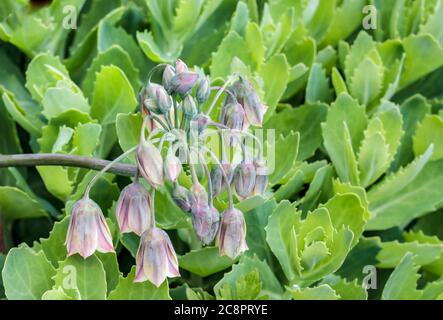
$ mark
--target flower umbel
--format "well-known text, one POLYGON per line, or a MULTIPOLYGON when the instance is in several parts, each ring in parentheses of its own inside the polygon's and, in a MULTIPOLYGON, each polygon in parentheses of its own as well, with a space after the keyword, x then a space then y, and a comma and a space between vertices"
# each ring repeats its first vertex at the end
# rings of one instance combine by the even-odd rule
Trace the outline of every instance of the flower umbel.
POLYGON ((65 243, 67 247, 68 256, 78 253, 84 258, 91 256, 96 250, 103 253, 110 252, 114 252, 111 233, 101 210, 97 203, 87 197, 83 197, 73 205, 70 222, 65 243))

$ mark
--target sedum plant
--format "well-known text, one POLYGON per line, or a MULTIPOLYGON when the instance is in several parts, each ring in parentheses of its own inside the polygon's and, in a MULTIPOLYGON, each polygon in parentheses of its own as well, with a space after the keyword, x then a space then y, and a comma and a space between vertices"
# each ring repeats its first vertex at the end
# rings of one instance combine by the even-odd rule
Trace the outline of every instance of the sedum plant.
POLYGON ((0 299, 297 299, 441 299, 443 294, 442 238, 443 110, 442 82, 443 54, 441 27, 443 2, 439 0, 409 0, 395 1, 361 0, 320 1, 308 0, 164 0, 53 0, 43 4, 22 0, 4 0, 0 5, 0 121, 2 132, 0 151, 0 299))

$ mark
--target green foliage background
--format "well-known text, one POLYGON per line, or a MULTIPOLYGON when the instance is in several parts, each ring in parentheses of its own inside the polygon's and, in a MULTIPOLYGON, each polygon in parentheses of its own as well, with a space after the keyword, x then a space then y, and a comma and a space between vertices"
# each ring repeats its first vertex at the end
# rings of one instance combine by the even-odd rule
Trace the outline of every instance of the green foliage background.
POLYGON ((77 256, 67 258, 64 243, 71 206, 80 197, 93 173, 83 169, 60 167, 14 168, 0 169, 0 211, 4 243, 9 251, 0 255, 0 299, 417 299, 443 299, 443 115, 443 2, 439 0, 237 0, 54 0, 43 6, 30 5, 28 0, 3 0, 0 4, 0 154, 50 152, 112 158, 136 144, 141 122, 136 97, 147 73, 156 64, 181 58, 189 65, 203 67, 215 82, 236 71, 249 77, 269 108, 264 127, 276 129, 276 169, 270 178, 269 193, 236 204, 246 214, 248 251, 235 261, 219 256, 216 247, 200 247, 191 229, 190 218, 176 207, 167 192, 158 194, 156 204, 158 224, 169 232, 178 254, 182 277, 166 281, 159 289, 147 282, 134 284, 134 255, 139 241, 135 235, 118 235, 113 208, 121 188, 130 180, 108 174, 93 188, 91 197, 100 204, 114 232, 116 254, 97 254, 85 260, 77 256), (377 28, 363 31, 362 24, 369 5, 377 10, 377 28), (377 267, 376 288, 364 290, 365 266, 377 267), (74 266, 79 274, 76 283, 68 288, 64 284, 67 266, 74 266), (62 27, 71 11, 78 12, 76 30, 62 27))

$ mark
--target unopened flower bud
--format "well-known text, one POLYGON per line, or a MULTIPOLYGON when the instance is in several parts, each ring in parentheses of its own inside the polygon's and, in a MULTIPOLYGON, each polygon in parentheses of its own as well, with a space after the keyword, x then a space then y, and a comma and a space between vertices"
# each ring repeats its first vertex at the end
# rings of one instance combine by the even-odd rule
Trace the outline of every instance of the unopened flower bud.
POLYGON ((242 162, 236 170, 235 177, 234 176, 235 188, 238 196, 243 199, 249 197, 252 193, 254 189, 255 185, 256 177, 256 169, 253 163, 248 163, 242 162))
POLYGON ((214 166, 212 166, 210 175, 213 194, 214 198, 215 197, 223 192, 225 186, 224 179, 222 172, 222 169, 217 165, 214 166))
POLYGON ((211 92, 210 89, 210 84, 208 76, 206 76, 202 78, 197 89, 196 95, 197 101, 201 104, 202 104, 209 100, 211 92))
POLYGON ((211 121, 211 119, 208 115, 201 113, 196 115, 193 121, 196 121, 197 125, 198 132, 203 132, 208 126, 211 121))
POLYGON ((197 181, 192 184, 191 189, 191 191, 190 189, 192 195, 193 203, 192 205, 193 209, 199 207, 204 207, 208 205, 208 195, 204 187, 197 181))
POLYGON ((217 244, 219 248, 220 255, 225 255, 232 259, 234 259, 242 252, 249 250, 246 241, 246 226, 244 218, 242 212, 237 209, 233 208, 227 210, 223 213, 221 223, 217 237, 217 244))
POLYGON ((200 208, 192 211, 192 219, 193 227, 195 231, 197 238, 205 245, 210 244, 214 239, 217 233, 220 219, 218 210, 213 207, 207 205, 200 208))
POLYGON ((193 203, 193 197, 190 191, 177 183, 175 183, 172 192, 172 198, 179 208, 186 212, 191 212, 192 207, 193 203))
POLYGON ((236 102, 231 102, 233 103, 228 103, 223 105, 220 120, 221 123, 230 128, 236 130, 245 130, 245 123, 246 115, 242 105, 236 102))
POLYGON ((255 163, 256 173, 256 179, 253 194, 256 195, 264 194, 266 190, 268 183, 268 176, 269 176, 268 172, 268 168, 264 163, 260 161, 256 161, 255 163))
POLYGON ((182 97, 189 93, 196 83, 198 79, 198 74, 193 72, 181 72, 183 73, 178 73, 171 79, 170 84, 170 91, 173 93, 177 93, 182 97))
POLYGON ((171 80, 175 75, 176 74, 174 69, 171 65, 167 65, 165 69, 164 70, 162 78, 162 83, 167 92, 170 94, 172 93, 171 90, 171 80))
POLYGON ((116 205, 116 216, 121 232, 126 233, 133 232, 140 236, 144 231, 150 227, 152 219, 151 204, 150 196, 148 190, 140 183, 137 181, 126 186, 122 191, 116 205))
POLYGON ((181 59, 177 59, 175 64, 176 70, 177 73, 181 73, 186 72, 188 71, 188 67, 187 66, 181 59))
POLYGON ((165 159, 164 164, 164 169, 165 177, 170 181, 175 182, 180 174, 182 167, 182 165, 178 157, 171 153, 168 153, 165 159))
POLYGON ((141 141, 138 146, 136 156, 138 168, 142 175, 153 188, 157 188, 159 186, 164 184, 163 173, 163 160, 160 152, 151 142, 147 141, 141 141))
POLYGON ((197 114, 198 113, 196 105, 193 97, 189 95, 187 95, 184 99, 182 103, 182 109, 185 116, 189 119, 193 119, 197 114))
POLYGON ((158 287, 164 282, 167 277, 179 277, 178 262, 176 254, 169 237, 166 232, 156 227, 146 229, 143 233, 140 240, 140 244, 136 256, 136 273, 134 282, 142 282, 148 280, 157 287, 158 287))
POLYGON ((114 252, 111 233, 101 210, 97 203, 87 197, 84 197, 76 202, 72 209, 69 226, 65 243, 67 247, 67 252, 68 256, 78 253, 84 258, 91 256, 96 250, 103 253, 110 252, 114 252))

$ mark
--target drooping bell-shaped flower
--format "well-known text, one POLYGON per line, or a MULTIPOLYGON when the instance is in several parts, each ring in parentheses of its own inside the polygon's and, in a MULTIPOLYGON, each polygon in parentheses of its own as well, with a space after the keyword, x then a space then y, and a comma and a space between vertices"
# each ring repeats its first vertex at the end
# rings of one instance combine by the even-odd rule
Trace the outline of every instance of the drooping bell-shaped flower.
POLYGON ((254 89, 251 83, 242 77, 242 78, 233 85, 231 89, 236 97, 238 102, 242 105, 245 111, 246 117, 247 122, 255 126, 261 126, 263 122, 263 117, 267 110, 267 106, 262 103, 258 95, 254 89))
POLYGON ((230 102, 223 105, 222 110, 220 117, 220 122, 231 129, 238 130, 243 130, 247 128, 246 115, 244 110, 241 104, 236 102, 230 102))
POLYGON ((145 230, 140 239, 140 244, 136 256, 136 273, 134 282, 142 282, 148 280, 157 287, 161 285, 167 277, 178 277, 180 276, 176 254, 169 237, 166 232, 156 227, 153 227, 145 230))
POLYGON ((177 183, 174 183, 174 186, 172 192, 172 197, 174 201, 177 205, 179 207, 184 211, 187 212, 191 212, 192 207, 193 203, 193 197, 190 190, 186 189, 185 187, 181 186, 177 183))
POLYGON ((239 197, 243 199, 249 197, 252 193, 254 189, 256 180, 256 169, 254 163, 242 162, 237 168, 234 178, 235 188, 236 192, 239 197))
POLYGON ((178 157, 173 154, 169 152, 166 157, 164 163, 164 170, 165 176, 169 181, 174 182, 175 182, 180 174, 182 167, 182 165, 178 157))
POLYGON ((202 207, 198 210, 192 211, 192 219, 193 227, 197 237, 202 243, 204 245, 209 245, 214 239, 217 233, 219 226, 220 220, 220 216, 218 210, 213 207, 214 206, 209 206, 202 207))
POLYGON ((170 84, 170 90, 172 93, 176 93, 183 97, 188 94, 197 82, 198 80, 198 74, 194 72, 187 72, 189 71, 185 72, 178 73, 171 79, 170 84))
POLYGON ((136 154, 137 163, 139 171, 142 175, 152 187, 156 188, 164 184, 163 171, 163 160, 160 151, 149 141, 141 140, 138 146, 136 154))
POLYGON ((91 256, 96 250, 103 253, 110 252, 114 252, 111 233, 101 210, 97 203, 85 196, 74 204, 72 210, 67 234, 65 243, 67 247, 68 256, 78 253, 84 258, 91 256))
POLYGON ((210 87, 210 83, 209 78, 208 76, 204 76, 200 81, 199 85, 196 92, 196 96, 198 103, 202 104, 209 100, 211 92, 210 87))
POLYGON ((116 216, 121 232, 126 233, 133 232, 139 236, 147 229, 151 226, 152 217, 151 206, 151 199, 148 191, 140 182, 136 181, 124 187, 116 204, 116 216))
POLYGON ((234 259, 242 252, 249 250, 246 241, 246 226, 244 218, 242 213, 239 209, 231 208, 233 209, 228 209, 223 213, 219 230, 216 241, 218 247, 220 255, 225 255, 232 259, 234 259))

